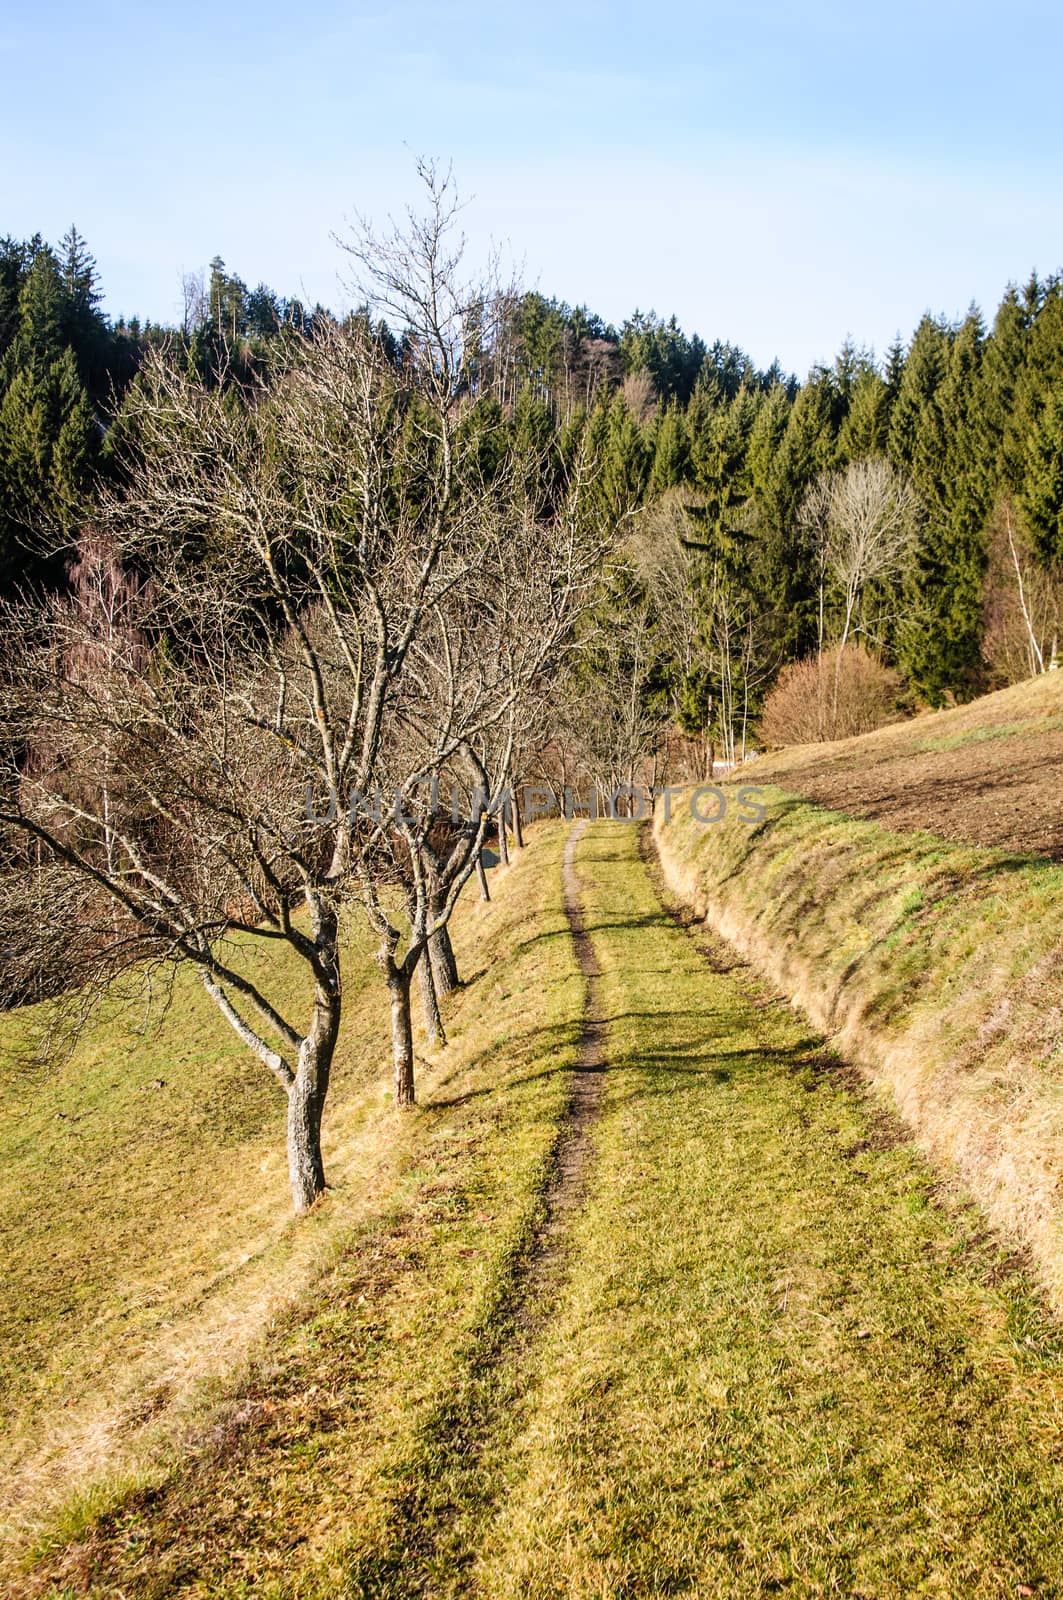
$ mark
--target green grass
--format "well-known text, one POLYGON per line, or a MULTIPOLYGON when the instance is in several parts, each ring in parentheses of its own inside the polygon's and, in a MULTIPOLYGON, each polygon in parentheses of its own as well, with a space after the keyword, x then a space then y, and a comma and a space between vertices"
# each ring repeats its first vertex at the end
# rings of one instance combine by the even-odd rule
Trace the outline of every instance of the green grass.
POLYGON ((699 829, 680 805, 667 825, 658 816, 656 834, 673 891, 733 939, 781 991, 797 1001, 820 1030, 837 1034, 843 1048, 893 1098, 925 1147, 946 1171, 955 1169, 1001 1229, 1030 1252, 1058 1310, 1063 1310, 1063 1224, 1056 1177, 1063 1163, 1063 1083, 1058 1042, 1063 1000, 1063 964, 1059 959, 1063 906, 1063 866, 1037 857, 943 840, 929 833, 895 832, 764 784, 767 817, 755 829, 731 822, 699 829))
MULTIPOLYGON (((487 907, 468 904, 460 933, 466 969, 484 968, 454 1006, 454 1042, 412 1117, 380 1113, 401 1139, 348 1195, 323 1268, 265 1334, 246 1369, 201 1398, 193 1426, 138 1482, 87 1484, 37 1545, 33 1565, 4 1592, 37 1599, 356 1600, 358 1596, 620 1600, 683 1594, 718 1600, 773 1594, 895 1600, 916 1594, 989 1598, 1063 1593, 1058 1508, 1063 1490, 1063 1338, 1021 1273, 989 1238, 979 1211, 952 1195, 816 1035, 715 942, 707 955, 662 909, 632 826, 600 823, 578 847, 587 925, 600 963, 608 1068, 585 1197, 534 1308, 521 1299, 577 1044, 582 991, 559 899, 563 828, 540 828, 487 907)), ((885 895, 895 917, 918 923, 926 908, 901 884, 885 895)))
POLYGON ((1063 728, 1063 718, 1047 716, 1029 718, 1021 721, 1006 722, 970 728, 955 733, 917 739, 912 746, 913 754, 942 752, 984 742, 1002 739, 1011 740, 1029 733, 1045 733, 1063 728))
POLYGON ((1060 1341, 1020 1279, 992 1286, 994 1251, 978 1240, 975 1214, 947 1213, 931 1202, 935 1180, 787 1007, 771 1001, 746 977, 711 971, 689 936, 662 918, 630 830, 599 825, 582 851, 593 930, 604 975, 610 1065, 595 1184, 573 1240, 571 1280, 543 1353, 520 1433, 498 1470, 509 1488, 481 1535, 473 1593, 495 1596, 801 1595, 988 1596, 1063 1592, 1058 1513, 1063 1480, 1059 1435, 1063 1389, 1060 1341))
MULTIPOLYGON (((4 1163, 9 1297, 3 1356, 10 1375, 8 1461, 19 1469, 20 1498, 11 1533, 34 1526, 58 1498, 38 1551, 58 1549, 105 1504, 122 1525, 123 1562, 171 1513, 196 1524, 183 1496, 202 1499, 203 1539, 225 1564, 231 1531, 208 1486, 255 1442, 252 1478, 235 1493, 247 1528, 261 1514, 261 1570, 286 1560, 268 1537, 281 1495, 303 1504, 308 1459, 335 1452, 335 1415, 348 1418, 334 1491, 344 1507, 353 1484, 374 1479, 383 1453, 432 1405, 527 1230, 565 1094, 581 992, 561 908, 558 831, 537 830, 486 906, 469 898, 454 931, 463 976, 475 980, 449 1004, 453 1042, 420 1077, 420 1107, 402 1114, 389 1104, 385 1010, 364 945, 350 951, 344 1042, 328 1109, 327 1171, 334 1188, 309 1220, 292 1223, 284 1174, 283 1128, 274 1099, 190 988, 188 1010, 172 1011, 161 1034, 138 1039, 120 1019, 105 1020, 66 1068, 38 1081, 31 1112, 11 1125, 4 1163), (381 1394, 371 1422, 359 1428, 364 1384, 381 1394), (213 1123, 206 1144, 198 1092, 211 1091, 213 1123), (287 1398, 259 1402, 265 1371, 287 1398), (125 1482, 150 1483, 150 1491, 124 1494, 125 1482), (167 1090, 151 1087, 163 1060, 167 1090)), ((331 1514, 321 1501, 300 1537, 328 1541, 331 1514)), ((154 1553, 144 1558, 153 1573, 172 1569, 154 1553)), ((191 1534, 173 1561, 188 1563, 191 1534)))

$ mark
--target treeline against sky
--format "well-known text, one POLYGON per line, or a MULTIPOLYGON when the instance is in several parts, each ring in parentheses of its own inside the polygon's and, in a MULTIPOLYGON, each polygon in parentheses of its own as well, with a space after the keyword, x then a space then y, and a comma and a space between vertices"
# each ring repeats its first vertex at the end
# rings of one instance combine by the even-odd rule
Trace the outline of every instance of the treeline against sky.
MULTIPOLYGON (((663 699, 686 730, 708 729, 721 703, 717 605, 746 644, 726 657, 733 703, 755 710, 781 669, 838 638, 841 598, 806 506, 813 487, 859 462, 886 457, 919 497, 918 531, 901 569, 862 584, 853 636, 899 673, 910 699, 937 705, 1022 676, 1054 657, 1063 548, 1063 280, 1054 277, 1007 289, 989 327, 974 307, 958 324, 929 315, 880 359, 847 343, 834 361, 798 381, 775 365, 761 371, 740 348, 686 334, 675 322, 636 312, 618 330, 587 310, 531 293, 503 295, 484 312, 483 360, 469 382, 468 427, 488 417, 493 438, 500 419, 533 446, 547 478, 574 458, 576 443, 591 437, 599 511, 626 535, 655 509, 672 508, 653 538, 679 541, 686 553, 695 632, 680 660, 662 632, 641 672, 647 697, 663 699)), ((73 228, 54 249, 40 239, 0 241, 0 586, 62 586, 100 480, 117 471, 128 436, 124 403, 147 349, 165 344, 207 382, 228 385, 238 406, 269 376, 285 345, 329 313, 245 284, 217 258, 201 278, 186 278, 180 327, 106 319, 95 264, 84 240, 73 228)), ((602 616, 615 627, 648 603, 645 560, 606 575, 602 616)), ((379 325, 378 336, 402 362, 404 331, 379 325)))

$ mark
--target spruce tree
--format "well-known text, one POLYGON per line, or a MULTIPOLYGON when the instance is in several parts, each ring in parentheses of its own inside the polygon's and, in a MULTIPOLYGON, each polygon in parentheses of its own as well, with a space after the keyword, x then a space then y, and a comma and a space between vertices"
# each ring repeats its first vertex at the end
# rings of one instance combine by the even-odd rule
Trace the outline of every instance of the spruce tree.
POLYGON ((98 434, 93 409, 78 375, 72 352, 68 347, 44 372, 29 364, 18 370, 0 401, 0 578, 5 586, 20 578, 34 579, 58 574, 61 556, 56 546, 71 538, 98 454, 98 434))
POLYGON ((1021 485, 1025 461, 1025 439, 1016 399, 1025 366, 1030 322, 1027 308, 1014 286, 1009 286, 1002 298, 986 348, 983 367, 983 386, 986 430, 996 479, 1013 492, 1021 485))
POLYGON ((786 432, 791 410, 791 401, 783 385, 778 383, 766 391, 758 406, 757 413, 750 432, 747 455, 751 492, 760 511, 770 523, 777 524, 779 519, 774 514, 773 500, 777 478, 775 464, 777 455, 786 432))
POLYGON ((28 266, 29 251, 27 246, 9 237, 0 239, 0 389, 3 385, 4 357, 16 337, 20 320, 19 305, 21 292, 28 266))
POLYGON ((855 377, 850 388, 848 410, 838 434, 838 464, 843 465, 861 459, 885 453, 888 434, 888 388, 885 380, 870 363, 866 363, 855 377))
POLYGON ((109 337, 107 324, 99 309, 101 300, 95 260, 76 227, 72 226, 60 243, 58 264, 63 294, 60 322, 61 342, 73 350, 80 376, 92 395, 102 400, 106 392, 109 337))
POLYGON ((691 469, 691 445, 684 413, 674 404, 668 407, 657 421, 653 438, 654 452, 649 482, 650 495, 659 494, 688 480, 691 469))
POLYGON ((926 317, 915 335, 891 422, 891 453, 909 473, 925 508, 921 537, 905 589, 906 617, 898 630, 897 657, 913 688, 936 705, 948 695, 966 698, 976 691, 980 679, 983 582, 986 562, 984 530, 990 508, 993 485, 982 382, 984 330, 980 314, 974 308, 957 331, 926 317))
POLYGON ((1027 442, 1024 473, 1020 493, 1020 503, 1038 555, 1047 566, 1058 567, 1063 560, 1063 384, 1049 394, 1027 442))
POLYGON ((72 350, 68 348, 53 368, 55 435, 49 465, 49 489, 53 513, 64 540, 72 540, 84 497, 98 453, 98 431, 92 405, 78 375, 72 350))
POLYGON ((888 439, 888 452, 895 464, 907 471, 912 471, 918 452, 930 458, 942 449, 941 424, 936 397, 947 368, 949 337, 947 325, 927 315, 920 322, 907 353, 891 412, 888 439))
POLYGON ((64 347, 63 330, 65 296, 57 259, 49 247, 43 247, 36 254, 25 276, 19 295, 17 330, 8 356, 13 369, 28 367, 40 378, 60 356, 64 347))

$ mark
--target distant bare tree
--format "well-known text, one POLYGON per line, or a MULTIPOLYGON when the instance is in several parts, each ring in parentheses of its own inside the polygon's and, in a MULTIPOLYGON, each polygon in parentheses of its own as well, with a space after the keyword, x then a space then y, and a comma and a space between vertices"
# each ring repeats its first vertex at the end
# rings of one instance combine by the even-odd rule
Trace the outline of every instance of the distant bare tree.
POLYGON ((690 493, 671 491, 645 510, 637 521, 627 542, 638 576, 654 600, 659 633, 678 670, 677 681, 689 675, 696 665, 701 615, 696 589, 696 558, 684 540, 690 536, 689 506, 698 502, 690 493))
MULTIPOLYGON (((920 502, 911 482, 883 457, 855 461, 843 471, 813 483, 799 516, 818 536, 822 575, 832 577, 842 597, 842 623, 835 662, 835 704, 836 708, 845 649, 855 628, 860 626, 863 597, 870 582, 898 574, 914 547, 920 516, 920 502)), ((821 578, 821 650, 823 583, 821 578)))
POLYGON ((203 271, 183 273, 181 281, 182 291, 182 332, 186 339, 206 321, 209 314, 209 304, 203 271))
POLYGON ((632 416, 640 426, 644 425, 654 413, 657 405, 656 391, 651 374, 644 369, 626 375, 620 389, 625 403, 632 416))
MULTIPOLYGON (((1053 669, 1056 664, 1061 603, 1061 587, 1058 575, 1047 570, 1033 555, 1028 540, 1013 514, 1010 503, 1005 498, 995 518, 998 537, 993 543, 998 545, 1001 525, 1006 544, 1011 594, 1010 612, 1022 623, 1011 631, 1021 632, 1024 669, 1017 676, 1032 677, 1053 669)), ((985 641, 991 650, 999 635, 999 629, 985 641)), ((997 552, 994 547, 991 551, 991 568, 997 552)))

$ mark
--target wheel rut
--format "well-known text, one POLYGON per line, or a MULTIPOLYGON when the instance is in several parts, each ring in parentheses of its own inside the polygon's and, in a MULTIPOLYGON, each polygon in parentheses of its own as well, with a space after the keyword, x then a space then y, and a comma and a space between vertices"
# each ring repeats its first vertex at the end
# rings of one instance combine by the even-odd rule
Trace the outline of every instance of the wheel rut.
POLYGON ((520 1323, 526 1328, 542 1320, 550 1308, 548 1286, 561 1269, 571 1218, 582 1202, 594 1156, 593 1126, 599 1114, 604 1091, 606 1064, 604 1040, 605 1023, 600 990, 600 968, 585 920, 575 852, 588 823, 585 818, 574 825, 567 840, 562 866, 564 907, 585 989, 581 1035, 570 1095, 554 1151, 552 1174, 543 1195, 543 1215, 527 1264, 522 1287, 520 1323))
POLYGON ((563 905, 585 989, 577 1056, 539 1198, 538 1219, 511 1262, 507 1282, 479 1334, 462 1382, 432 1416, 420 1438, 434 1461, 430 1478, 412 1469, 406 1487, 393 1504, 393 1541, 372 1559, 372 1574, 353 1569, 346 1575, 354 1593, 384 1593, 387 1581, 395 1580, 409 1596, 463 1593, 460 1575, 473 1557, 469 1521, 483 1518, 503 1486, 495 1480, 489 1455, 517 1425, 535 1381, 539 1339, 556 1309, 566 1281, 573 1224, 586 1195, 595 1156, 594 1125, 601 1110, 607 1068, 599 966, 585 918, 576 855, 588 818, 571 827, 562 862, 563 905))

